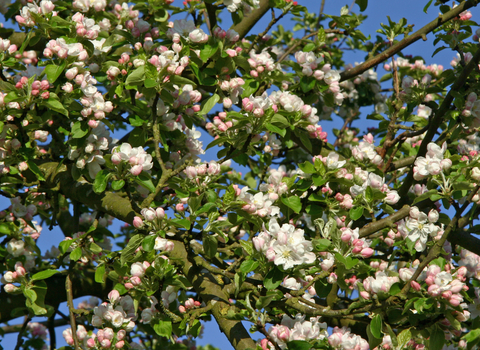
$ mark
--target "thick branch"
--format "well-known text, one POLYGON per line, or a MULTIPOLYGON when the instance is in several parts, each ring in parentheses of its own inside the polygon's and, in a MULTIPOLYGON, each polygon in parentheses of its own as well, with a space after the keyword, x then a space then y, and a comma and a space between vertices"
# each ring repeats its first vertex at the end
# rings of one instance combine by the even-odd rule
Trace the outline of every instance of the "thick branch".
POLYGON ((357 76, 362 73, 386 60, 410 45, 420 39, 425 39, 427 34, 428 34, 445 23, 458 16, 462 12, 470 8, 477 6, 480 0, 469 0, 459 4, 458 6, 437 18, 419 30, 392 46, 388 49, 363 63, 341 74, 341 81, 347 80, 357 76))
POLYGON ((227 320, 224 316, 230 305, 228 300, 229 298, 229 292, 221 287, 210 273, 202 273, 201 268, 197 267, 193 259, 189 256, 183 243, 175 241, 175 249, 169 254, 173 260, 182 262, 182 269, 184 274, 192 284, 195 290, 205 303, 214 303, 212 313, 216 320, 221 330, 226 336, 236 350, 245 350, 249 348, 255 349, 256 345, 240 321, 234 320, 227 320))
POLYGON ((71 168, 55 162, 50 162, 39 165, 45 176, 46 180, 44 186, 48 188, 58 188, 58 191, 70 199, 81 203, 98 211, 106 213, 120 220, 131 224, 135 215, 134 211, 129 200, 111 192, 106 192, 99 194, 95 193, 91 184, 87 182, 79 182, 74 180, 71 176, 71 168))
POLYGON ((269 4, 269 0, 260 0, 260 4, 259 8, 253 11, 239 23, 230 28, 236 31, 240 35, 240 39, 244 38, 253 27, 263 16, 267 12, 270 7, 269 4))

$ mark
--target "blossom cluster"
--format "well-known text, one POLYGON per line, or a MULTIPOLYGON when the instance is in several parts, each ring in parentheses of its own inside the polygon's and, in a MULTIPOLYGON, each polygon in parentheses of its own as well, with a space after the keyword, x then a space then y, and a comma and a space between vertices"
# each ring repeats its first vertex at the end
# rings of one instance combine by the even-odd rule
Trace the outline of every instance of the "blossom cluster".
MULTIPOLYGON (((281 349, 287 349, 287 343, 296 340, 302 340, 306 341, 313 340, 320 340, 328 338, 327 328, 327 324, 319 321, 321 317, 311 317, 308 321, 301 314, 297 314, 294 319, 293 319, 286 315, 283 316, 281 324, 275 325, 268 329, 268 333, 271 337, 281 349)), ((260 340, 260 346, 265 350, 271 350, 275 349, 272 343, 265 339, 260 340)))
POLYGON ((275 201, 270 199, 270 195, 262 192, 259 192, 253 195, 254 194, 249 193, 250 189, 248 186, 246 186, 240 190, 237 185, 236 193, 239 200, 246 203, 242 207, 242 209, 252 214, 257 215, 261 217, 270 216, 274 216, 279 214, 279 207, 272 205, 275 201))
POLYGON ((426 146, 428 150, 425 157, 421 156, 416 158, 414 166, 414 178, 417 180, 421 180, 431 175, 439 175, 444 171, 449 169, 452 165, 452 161, 448 158, 444 159, 444 155, 446 150, 446 144, 444 143, 441 147, 434 143, 430 143, 426 146))
POLYGON ((263 253, 269 261, 273 261, 275 265, 282 265, 284 269, 289 269, 295 266, 305 264, 312 264, 316 259, 316 255, 312 252, 313 248, 311 241, 305 239, 304 234, 304 230, 300 229, 296 229, 292 224, 284 224, 280 226, 275 219, 271 219, 269 223, 269 230, 266 229, 257 236, 253 238, 253 243, 256 250, 263 253))
POLYGON ((84 147, 71 146, 70 150, 67 157, 72 160, 76 160, 76 164, 77 168, 82 169, 87 168, 90 178, 94 179, 96 175, 101 169, 101 165, 105 164, 104 154, 103 151, 109 150, 112 142, 109 131, 102 122, 96 128, 92 129, 86 140, 86 143, 84 147))
POLYGON ((115 147, 112 151, 112 155, 111 159, 112 163, 118 166, 121 164, 128 164, 129 166, 128 170, 134 177, 142 173, 142 171, 149 171, 153 166, 152 160, 152 156, 145 151, 141 146, 137 147, 133 147, 128 143, 123 143, 122 145, 115 147))
MULTIPOLYGON (((133 299, 129 296, 120 297, 119 291, 113 290, 108 294, 110 302, 105 302, 94 308, 93 312, 92 323, 94 327, 99 328, 96 334, 92 332, 88 332, 83 325, 78 325, 77 328, 76 336, 80 343, 81 348, 86 350, 95 348, 110 349, 120 349, 126 346, 126 336, 135 326, 136 314, 133 299)), ((74 341, 71 327, 63 331, 63 336, 68 345, 73 345, 74 341)))

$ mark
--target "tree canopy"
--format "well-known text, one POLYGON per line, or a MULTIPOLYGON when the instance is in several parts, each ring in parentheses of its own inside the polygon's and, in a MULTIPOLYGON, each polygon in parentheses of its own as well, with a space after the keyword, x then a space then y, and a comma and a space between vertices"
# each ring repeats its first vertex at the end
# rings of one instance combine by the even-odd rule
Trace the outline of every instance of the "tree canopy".
POLYGON ((187 0, 181 5, 172 0, 132 1, 83 0, 65 1, 0 1, 0 11, 8 22, 0 31, 0 193, 11 205, 0 213, 0 269, 3 287, 0 293, 0 334, 18 333, 15 349, 57 349, 56 327, 70 325, 62 334, 68 349, 194 349, 204 321, 214 320, 236 350, 306 350, 310 349, 371 350, 475 349, 480 341, 480 241, 477 237, 480 193, 480 30, 470 11, 480 0, 461 1, 453 5, 441 0, 426 0, 424 10, 440 12, 436 19, 414 29, 412 24, 387 18, 372 38, 358 29, 367 16, 368 0, 357 0, 334 14, 324 13, 325 0, 319 1, 319 14, 291 0, 187 0), (425 57, 409 55, 409 46, 434 34, 434 55, 446 49, 456 56, 449 67, 425 63, 425 57), (47 250, 36 245, 43 227, 59 227, 65 237, 47 250), (322 121, 337 120, 340 127, 329 134, 322 126, 322 121), (352 51, 362 63, 345 62, 345 51, 352 51), (281 25, 286 18, 296 23, 291 31, 281 25), (111 226, 115 219, 125 223, 119 230, 111 226), (257 23, 264 23, 260 34, 251 30, 257 23), (252 332, 262 333, 262 340, 253 341, 252 332), (214 150, 213 160, 203 156, 208 149, 214 150), (227 17, 234 25, 221 28, 227 17), (377 125, 366 129, 367 118, 377 125))

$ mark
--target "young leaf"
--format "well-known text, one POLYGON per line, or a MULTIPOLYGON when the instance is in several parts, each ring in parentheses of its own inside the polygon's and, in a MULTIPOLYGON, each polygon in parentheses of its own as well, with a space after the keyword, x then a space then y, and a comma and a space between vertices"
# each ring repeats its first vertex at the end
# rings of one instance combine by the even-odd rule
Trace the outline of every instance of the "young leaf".
POLYGON ((94 181, 93 188, 95 193, 101 193, 105 191, 108 184, 109 176, 110 178, 111 174, 108 169, 104 169, 97 173, 97 174, 94 181))
POLYGON ((154 324, 153 327, 153 328, 158 335, 163 337, 170 338, 172 331, 172 322, 170 321, 159 320, 158 323, 154 324))
POLYGON ((49 82, 49 83, 53 84, 64 70, 66 66, 67 60, 63 60, 62 64, 58 65, 53 64, 45 66, 45 67, 44 71, 46 75, 49 82))
POLYGON ((363 207, 361 206, 357 206, 352 208, 351 208, 349 212, 349 215, 352 220, 358 220, 361 216, 362 218, 363 212, 363 207))
POLYGON ((309 342, 301 340, 294 340, 287 343, 287 349, 290 350, 309 350, 313 347, 312 346, 309 342))
POLYGON ((368 0, 356 0, 356 4, 359 5, 360 9, 361 12, 365 11, 368 5, 368 0))
POLYGON ((156 236, 154 235, 149 235, 143 240, 142 244, 142 248, 147 252, 149 252, 153 250, 154 249, 156 236))
POLYGON ((137 234, 131 238, 127 245, 123 250, 121 256, 121 262, 120 260, 121 265, 130 260, 130 258, 134 255, 136 250, 140 245, 143 242, 144 236, 140 234, 137 234))
POLYGON ((217 94, 213 94, 211 97, 202 104, 202 107, 199 113, 199 114, 204 116, 205 115, 210 112, 211 109, 217 104, 220 99, 220 96, 217 94))
POLYGON ((60 271, 48 269, 50 270, 39 271, 41 272, 39 272, 34 274, 31 278, 32 281, 37 280, 41 280, 46 279, 58 273, 60 271))
POLYGON ((377 315, 374 316, 370 324, 370 327, 372 335, 376 338, 382 338, 382 321, 381 316, 377 314, 377 315))
POLYGON ((76 261, 80 259, 82 255, 82 251, 81 247, 76 247, 70 254, 70 259, 74 261, 76 261))
POLYGON ((264 285, 268 290, 272 290, 278 287, 282 282, 284 277, 284 273, 283 273, 276 267, 275 267, 269 271, 265 277, 264 281, 264 285))
POLYGON ((205 253, 208 257, 213 258, 217 252, 218 244, 216 237, 209 235, 205 235, 203 239, 203 245, 205 253))
POLYGON ((302 204, 300 198, 296 196, 293 196, 289 197, 282 197, 281 200, 286 206, 292 209, 295 213, 299 213, 300 212, 302 208, 302 204))
POLYGON ((104 283, 105 281, 106 276, 105 271, 105 264, 100 264, 95 270, 95 282, 100 283, 104 283))
POLYGON ((258 261, 249 260, 245 260, 240 266, 240 271, 246 274, 250 272, 255 270, 259 265, 258 261))

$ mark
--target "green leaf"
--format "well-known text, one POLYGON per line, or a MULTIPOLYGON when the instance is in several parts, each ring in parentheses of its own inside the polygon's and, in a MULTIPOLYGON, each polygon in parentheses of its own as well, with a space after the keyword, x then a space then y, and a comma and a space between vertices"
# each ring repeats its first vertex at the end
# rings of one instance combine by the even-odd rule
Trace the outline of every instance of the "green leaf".
POLYGON ((109 178, 111 175, 110 171, 106 169, 104 169, 97 173, 97 174, 94 181, 93 188, 95 193, 103 193, 106 189, 108 182, 109 178))
POLYGON ((183 85, 189 84, 195 87, 197 84, 193 81, 184 77, 177 75, 172 75, 174 76, 170 76, 170 81, 172 84, 183 85))
POLYGON ((142 248, 147 252, 149 252, 153 250, 154 249, 156 236, 154 235, 149 235, 143 240, 142 244, 142 248))
POLYGON ((306 174, 312 174, 316 173, 316 170, 314 166, 311 162, 307 161, 303 162, 305 163, 300 163, 299 166, 302 171, 306 174))
POLYGON ((397 350, 401 350, 407 346, 408 342, 412 339, 412 335, 409 329, 405 329, 407 330, 403 330, 397 337, 398 347, 397 345, 397 350))
POLYGON ((217 205, 215 203, 211 202, 209 202, 199 208, 195 213, 197 215, 207 212, 214 208, 217 208, 217 205))
POLYGON ((434 328, 430 335, 429 343, 430 345, 429 350, 440 350, 442 349, 444 344, 445 344, 445 332, 437 326, 434 326, 434 328))
POLYGON ((425 6, 423 9, 424 13, 427 13, 427 11, 433 0, 429 0, 429 1, 425 6))
POLYGON ((321 28, 318 30, 318 34, 317 36, 318 40, 318 44, 321 45, 325 43, 326 41, 326 34, 323 28, 321 28))
POLYGON ((123 250, 121 254, 121 258, 120 262, 122 266, 124 263, 130 260, 133 255, 134 255, 136 250, 140 245, 143 242, 144 236, 140 234, 137 234, 132 237, 125 248, 123 250))
POLYGON ((129 143, 134 147, 144 146, 146 142, 146 136, 145 131, 142 129, 144 128, 136 127, 130 133, 128 140, 129 143))
POLYGON ((46 279, 58 273, 60 271, 48 269, 50 270, 39 271, 41 272, 39 272, 34 274, 31 278, 32 281, 37 280, 41 280, 46 279))
POLYGON ((41 170, 33 161, 34 160, 28 160, 27 163, 29 167, 29 168, 36 176, 39 180, 44 181, 45 181, 45 179, 41 170))
POLYGON ((159 320, 159 322, 153 325, 153 327, 155 331, 158 335, 163 337, 170 338, 172 331, 172 322, 170 321, 159 320))
POLYGON ((208 257, 212 258, 216 255, 218 246, 218 243, 217 238, 211 235, 205 235, 203 238, 203 246, 205 253, 208 257))
POLYGON ((155 187, 152 181, 150 176, 147 174, 142 172, 142 173, 134 178, 135 182, 143 187, 147 189, 151 192, 155 192, 155 187))
POLYGON ((299 213, 301 211, 302 207, 301 199, 299 197, 295 196, 290 196, 292 197, 282 197, 281 200, 283 204, 292 209, 295 213, 299 213))
POLYGON ((479 341, 480 337, 480 329, 471 329, 461 338, 464 340, 468 343, 473 345, 479 341))
POLYGON ((290 124, 287 118, 280 114, 276 114, 272 117, 271 122, 273 124, 279 124, 285 127, 289 127, 290 125, 290 124))
POLYGON ((220 97, 218 94, 214 94, 207 100, 206 100, 201 109, 200 112, 197 112, 201 115, 205 115, 210 112, 211 109, 217 104, 220 99, 220 97))
POLYGON ((51 93, 49 98, 46 100, 44 100, 44 104, 49 108, 56 112, 60 113, 66 116, 70 115, 69 114, 68 111, 59 100, 57 96, 51 93))
POLYGON ((66 67, 67 60, 64 60, 61 65, 47 65, 44 70, 45 73, 49 82, 52 84, 54 83, 66 67))
POLYGON ((143 65, 130 72, 130 73, 127 78, 125 84, 128 85, 137 85, 143 83, 145 79, 145 65, 143 65))
POLYGON ((248 97, 252 95, 258 90, 260 83, 257 81, 253 79, 247 79, 242 87, 244 88, 244 90, 242 94, 242 97, 248 97))
POLYGON ((319 298, 326 298, 329 294, 332 289, 333 285, 327 282, 328 281, 319 280, 315 282, 315 290, 319 298))
MULTIPOLYGON (((95 254, 98 254, 102 252, 103 250, 100 246, 93 242, 91 242, 88 246, 88 250, 95 254)), ((92 227, 93 229, 93 226, 92 227)))
POLYGON ((315 86, 316 81, 314 78, 310 77, 303 76, 300 81, 300 86, 303 92, 306 93, 312 90, 315 86))
POLYGON ((309 342, 301 340, 295 340, 287 343, 287 349, 290 350, 309 350, 313 347, 312 346, 309 342))
POLYGON ((255 270, 259 265, 258 261, 249 260, 245 260, 240 266, 240 268, 239 270, 244 273, 247 274, 250 272, 255 270))
POLYGON ((364 208, 361 206, 356 206, 352 208, 351 208, 349 212, 349 215, 352 220, 357 220, 362 217, 364 208))
POLYGON ((268 123, 264 125, 268 130, 274 133, 276 133, 284 137, 285 137, 286 131, 286 129, 282 129, 278 127, 268 123))
POLYGON ((147 78, 144 83, 144 86, 147 88, 151 88, 155 87, 159 85, 155 80, 148 78, 147 78))
POLYGON ((283 273, 276 267, 275 267, 269 271, 265 277, 264 281, 264 285, 268 290, 272 290, 277 288, 282 282, 284 277, 284 273, 283 273))
POLYGON ((368 5, 368 0, 357 0, 355 1, 358 6, 359 4, 360 10, 361 12, 365 11, 368 5))
POLYGON ((62 254, 66 253, 68 249, 74 241, 75 240, 69 239, 70 240, 65 240, 59 243, 59 249, 62 254))
POLYGON ((321 252, 327 251, 331 245, 332 243, 330 240, 326 239, 314 239, 312 242, 313 245, 315 250, 321 252))
POLYGON ((82 254, 82 248, 80 247, 76 247, 70 254, 70 259, 74 261, 78 261, 81 258, 82 254))
POLYGON ((306 149, 311 153, 312 153, 312 145, 310 140, 309 137, 306 132, 303 132, 298 129, 295 129, 294 132, 300 139, 301 142, 306 149))
POLYGON ((215 54, 219 47, 218 43, 216 41, 215 43, 211 45, 207 43, 206 43, 200 51, 200 58, 201 58, 203 62, 205 62, 211 57, 215 54))
POLYGON ((71 132, 72 132, 72 138, 81 138, 85 136, 89 131, 89 128, 86 122, 82 122, 78 121, 73 124, 71 132))
POLYGON ((258 297, 260 298, 256 301, 255 308, 259 310, 264 308, 269 305, 272 300, 276 298, 276 294, 272 294, 270 295, 258 297))
POLYGON ((248 255, 252 255, 254 252, 253 246, 252 243, 244 240, 240 240, 240 244, 241 244, 243 249, 247 252, 248 255))
POLYGON ((316 48, 316 45, 313 43, 309 43, 305 45, 303 49, 303 52, 310 52, 316 48))
POLYGON ((125 181, 121 179, 120 180, 116 180, 112 182, 111 186, 113 190, 117 191, 121 189, 122 189, 125 184, 125 181))
POLYGON ((95 270, 95 282, 100 283, 104 283, 106 278, 105 269, 105 264, 99 264, 95 270))
POLYGON ((377 314, 377 315, 374 316, 370 324, 370 328, 372 335, 376 338, 382 338, 382 321, 381 316, 377 314))
POLYGON ((189 230, 191 226, 191 224, 190 220, 186 219, 172 219, 171 222, 172 223, 177 227, 183 228, 187 230, 189 230))

